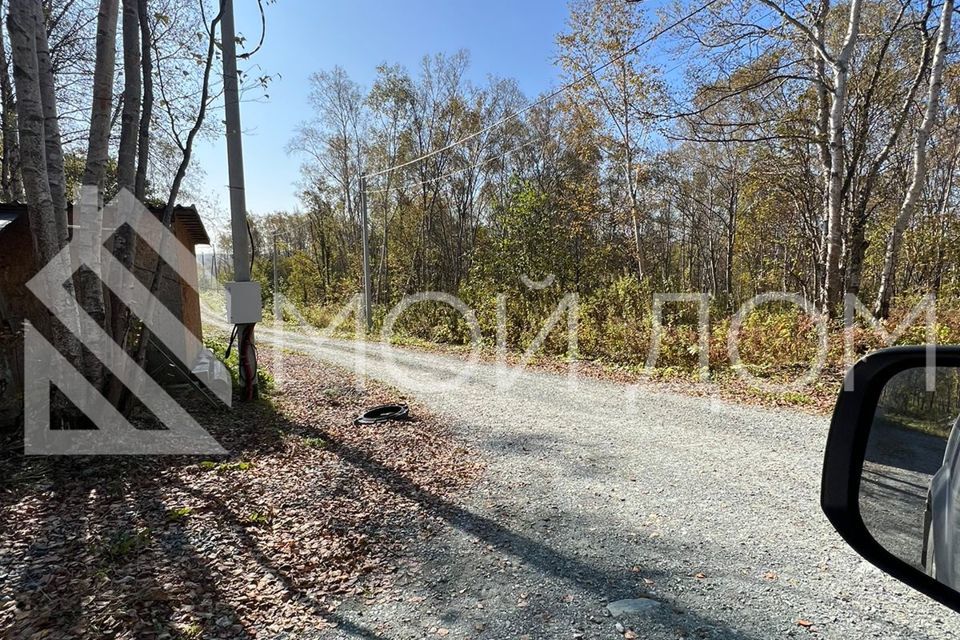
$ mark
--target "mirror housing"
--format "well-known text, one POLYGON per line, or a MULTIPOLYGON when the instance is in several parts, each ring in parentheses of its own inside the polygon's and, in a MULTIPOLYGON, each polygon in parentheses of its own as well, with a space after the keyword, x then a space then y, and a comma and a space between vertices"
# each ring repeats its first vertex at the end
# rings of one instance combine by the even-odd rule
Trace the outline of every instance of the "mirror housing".
POLYGON ((861 515, 860 504, 861 483, 869 437, 883 389, 894 376, 909 369, 926 367, 928 363, 928 351, 933 351, 935 359, 932 364, 938 367, 960 367, 960 347, 919 347, 888 348, 868 354, 849 370, 835 407, 826 446, 822 479, 821 506, 828 519, 844 540, 866 560, 895 578, 956 611, 960 611, 960 594, 887 550, 871 535, 861 515))

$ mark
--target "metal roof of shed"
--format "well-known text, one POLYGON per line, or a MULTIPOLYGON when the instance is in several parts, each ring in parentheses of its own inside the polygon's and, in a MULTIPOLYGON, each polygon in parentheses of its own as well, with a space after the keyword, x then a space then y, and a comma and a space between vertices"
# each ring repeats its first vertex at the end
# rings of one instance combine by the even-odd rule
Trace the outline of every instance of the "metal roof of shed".
MULTIPOLYGON (((188 232, 191 240, 197 245, 210 245, 210 239, 199 213, 194 205, 176 205, 174 209, 174 220, 181 222, 188 232)), ((27 205, 23 203, 0 203, 0 233, 8 225, 27 212, 27 205)), ((163 206, 150 206, 149 210, 159 218, 163 213, 163 206)))

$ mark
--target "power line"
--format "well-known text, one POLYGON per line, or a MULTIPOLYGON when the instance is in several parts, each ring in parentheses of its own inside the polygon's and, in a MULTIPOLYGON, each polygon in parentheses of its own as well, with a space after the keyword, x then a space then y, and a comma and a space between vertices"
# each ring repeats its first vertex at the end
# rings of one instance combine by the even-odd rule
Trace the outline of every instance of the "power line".
POLYGON ((522 108, 503 117, 491 124, 442 147, 413 159, 366 175, 368 179, 407 167, 449 150, 508 122, 545 103, 585 80, 593 77, 599 72, 629 55, 712 6, 721 0, 710 0, 694 11, 685 15, 655 32, 639 43, 631 47, 599 66, 567 83, 559 88, 522 108))
MULTIPOLYGON (((463 168, 413 184, 399 185, 386 188, 364 191, 368 195, 379 194, 401 189, 410 189, 446 179, 506 157, 522 149, 536 144, 537 140, 530 140, 498 155, 486 158, 463 168)), ((300 229, 307 228, 313 230, 315 221, 308 219, 297 219, 292 216, 281 219, 281 226, 293 229, 300 229)), ((287 233, 287 229, 277 228, 270 233, 282 237, 291 244, 296 244, 303 239, 295 239, 287 233)))
MULTIPOLYGON (((502 159, 525 148, 535 145, 537 140, 530 140, 497 155, 489 157, 462 168, 413 184, 398 185, 386 188, 365 191, 366 195, 380 194, 402 189, 410 189, 446 179, 466 172, 470 170, 502 159)), ((297 220, 292 216, 281 219, 281 225, 294 229, 308 228, 312 231, 316 222, 310 219, 297 220)), ((275 228, 271 233, 282 237, 291 244, 297 244, 297 240, 288 235, 287 229, 275 228)))
MULTIPOLYGON (((502 117, 488 126, 484 127, 440 148, 408 161, 365 175, 364 178, 377 177, 415 164, 447 151, 498 127, 553 99, 583 81, 593 77, 601 71, 629 55, 712 6, 721 0, 710 0, 697 9, 687 14, 658 30, 639 43, 611 58, 601 65, 576 78, 519 110, 502 117)), ((387 192, 392 189, 413 188, 448 178, 502 158, 535 143, 533 139, 496 156, 489 157, 463 168, 410 185, 400 185, 396 187, 373 190, 362 189, 361 197, 371 194, 387 192)), ((313 224, 312 220, 297 220, 291 227, 298 228, 313 224)), ((288 241, 292 240, 284 231, 274 231, 275 235, 282 235, 288 241)), ((365 288, 369 286, 369 276, 365 273, 365 288)))
POLYGON ((366 194, 378 194, 401 189, 411 189, 435 182, 467 172, 471 169, 479 167, 504 158, 524 148, 534 145, 537 141, 531 140, 506 151, 496 156, 489 157, 485 159, 478 161, 466 167, 459 169, 431 178, 412 184, 405 184, 373 190, 367 190, 366 194))

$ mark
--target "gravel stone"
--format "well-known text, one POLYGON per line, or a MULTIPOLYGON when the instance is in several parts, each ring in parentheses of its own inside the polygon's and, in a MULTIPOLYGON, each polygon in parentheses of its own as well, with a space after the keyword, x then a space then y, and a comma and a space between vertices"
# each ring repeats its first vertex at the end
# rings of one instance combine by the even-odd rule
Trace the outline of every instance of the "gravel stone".
MULTIPOLYGON (((648 613, 652 610, 658 608, 662 604, 655 600, 645 598, 627 599, 612 602, 606 606, 612 616, 618 618, 635 616, 648 613)), ((618 630, 621 634, 624 630, 621 624, 617 623, 618 630)))

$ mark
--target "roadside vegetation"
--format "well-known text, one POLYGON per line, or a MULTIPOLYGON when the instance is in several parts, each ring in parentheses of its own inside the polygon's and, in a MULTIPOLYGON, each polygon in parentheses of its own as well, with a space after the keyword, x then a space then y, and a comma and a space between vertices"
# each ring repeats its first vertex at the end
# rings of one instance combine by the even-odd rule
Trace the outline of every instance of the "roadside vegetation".
MULTIPOLYGON (((558 305, 577 294, 579 307, 576 355, 611 369, 642 369, 650 352, 654 295, 687 292, 710 296, 710 371, 718 380, 733 374, 727 353, 728 330, 741 304, 769 291, 797 294, 828 318, 829 348, 821 387, 834 391, 843 366, 843 296, 857 296, 864 314, 880 319, 891 334, 928 294, 937 297, 937 342, 960 342, 960 221, 956 185, 960 108, 950 4, 858 2, 806 10, 770 2, 738 2, 676 8, 677 13, 656 18, 640 3, 573 0, 567 26, 556 38, 557 66, 566 90, 546 96, 524 96, 510 77, 472 82, 468 51, 425 56, 419 69, 384 63, 369 86, 359 85, 341 68, 319 69, 311 78, 313 119, 299 127, 288 147, 302 158, 301 211, 275 211, 254 217, 255 277, 262 285, 267 308, 278 294, 312 325, 324 327, 363 286, 361 227, 364 204, 369 214, 371 292, 377 333, 391 308, 409 294, 428 291, 455 295, 474 311, 487 346, 496 344, 498 309, 505 309, 506 345, 514 352, 526 352, 558 305), (682 26, 648 42, 650 33, 690 13, 682 26), (365 200, 357 175, 367 174, 365 200)), ((795 380, 807 369, 817 349, 817 322, 791 302, 764 303, 746 318, 739 342, 743 371, 770 381, 795 380)), ((696 302, 667 302, 656 375, 669 378, 700 377, 696 302)), ((460 313, 441 303, 417 303, 394 326, 400 339, 457 347, 469 341, 469 329, 460 313)), ((571 358, 565 314, 545 338, 540 353, 553 358, 571 358)), ((882 335, 857 315, 856 353, 885 345, 882 335)), ((895 342, 916 345, 926 339, 923 314, 895 342)), ((815 385, 787 392, 799 401, 821 393, 815 385)), ((230 256, 229 238, 222 236, 217 255, 230 256)), ((230 278, 229 266, 221 260, 215 275, 230 278)))
POLYGON ((931 393, 926 391, 927 385, 925 370, 910 369, 902 372, 893 377, 884 388, 878 404, 876 420, 901 428, 918 431, 944 439, 948 438, 957 422, 960 411, 960 376, 955 368, 937 368, 931 393))
MULTIPOLYGON (((729 352, 731 314, 715 303, 710 304, 707 379, 700 365, 700 336, 697 304, 665 305, 661 318, 660 345, 655 364, 649 367, 654 322, 652 292, 642 291, 633 279, 623 278, 615 291, 605 290, 579 302, 575 348, 571 348, 567 310, 540 341, 536 341, 562 296, 552 288, 534 292, 515 292, 516 298, 507 299, 506 353, 498 353, 497 303, 465 296, 464 301, 474 311, 482 334, 478 353, 485 361, 503 357, 509 362, 564 372, 575 358, 583 374, 617 378, 626 381, 650 380, 683 392, 699 395, 718 392, 729 399, 775 406, 788 406, 822 412, 831 410, 846 367, 844 322, 840 319, 827 321, 827 348, 820 373, 810 382, 800 382, 818 363, 819 329, 810 315, 790 303, 773 303, 760 306, 744 317, 739 332, 737 365, 732 364, 729 352), (780 384, 779 390, 763 383, 780 384)), ((395 345, 464 355, 474 352, 470 327, 462 315, 445 304, 427 301, 411 306, 396 322, 390 340, 395 345)), ((335 338, 380 340, 387 308, 377 306, 371 333, 357 332, 355 314, 334 325, 337 315, 349 304, 349 299, 339 306, 286 306, 282 320, 289 329, 329 330, 335 338)), ((937 302, 936 320, 931 329, 939 344, 960 344, 960 311, 947 299, 937 302)), ((888 344, 881 331, 859 318, 853 329, 853 359, 888 344)), ((893 345, 922 345, 929 334, 922 315, 906 327, 893 345)), ((890 333, 907 320, 911 309, 896 310, 882 326, 890 333)), ((222 309, 222 295, 211 289, 202 296, 211 309, 222 309)), ((266 323, 274 322, 273 314, 266 310, 266 323)))

